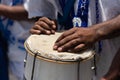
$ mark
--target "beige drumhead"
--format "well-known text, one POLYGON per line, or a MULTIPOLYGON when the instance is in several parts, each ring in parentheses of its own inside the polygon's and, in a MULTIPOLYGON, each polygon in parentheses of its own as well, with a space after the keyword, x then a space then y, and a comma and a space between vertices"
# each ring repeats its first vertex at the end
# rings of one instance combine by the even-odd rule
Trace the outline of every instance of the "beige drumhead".
POLYGON ((77 53, 63 52, 58 52, 54 50, 53 51, 53 47, 54 43, 57 39, 62 33, 55 33, 55 35, 32 35, 27 39, 25 43, 25 47, 28 52, 28 53, 32 53, 33 54, 38 53, 38 56, 48 59, 52 60, 63 61, 72 61, 85 60, 91 58, 92 58, 95 53, 94 51, 90 49, 91 50, 87 50, 81 53, 77 53))

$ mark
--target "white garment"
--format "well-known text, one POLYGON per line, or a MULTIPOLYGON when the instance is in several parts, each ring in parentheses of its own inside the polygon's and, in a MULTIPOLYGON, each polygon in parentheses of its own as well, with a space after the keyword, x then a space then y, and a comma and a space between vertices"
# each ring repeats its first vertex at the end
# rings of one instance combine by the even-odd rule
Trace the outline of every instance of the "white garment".
POLYGON ((56 0, 27 0, 24 6, 25 6, 25 7, 29 14, 29 18, 37 17, 44 16, 48 17, 52 19, 55 19, 57 17, 57 13, 58 9, 57 5, 59 5, 57 1, 59 0, 54 1, 56 0))
MULTIPOLYGON (((99 60, 97 62, 97 80, 98 80, 108 71, 109 67, 111 64, 111 62, 118 49, 120 46, 120 37, 115 38, 102 41, 103 43, 102 48, 102 52, 100 54, 99 60)), ((119 15, 120 13, 120 9, 119 11, 120 7, 119 4, 120 6, 120 0, 113 0, 115 1, 109 0, 99 0, 101 13, 101 22, 109 20, 119 15)))
POLYGON ((24 46, 24 43, 22 42, 26 40, 26 39, 29 35, 29 29, 32 27, 33 23, 29 22, 25 21, 27 22, 23 21, 21 21, 17 22, 19 21, 14 21, 14 23, 10 28, 12 35, 9 37, 14 40, 12 42, 12 39, 9 43, 9 51, 8 55, 10 60, 13 61, 20 61, 21 62, 22 60, 22 63, 25 57, 25 53, 26 53, 24 49, 23 50, 24 46), (23 41, 20 42, 19 40, 23 40, 23 41))
MULTIPOLYGON (((57 12, 61 12, 61 9, 59 3, 58 5, 58 0, 29 0, 28 3, 25 4, 25 6, 29 13, 29 16, 30 18, 38 16, 44 16, 49 17, 56 18, 57 14, 57 12), (57 7, 55 6, 56 4, 57 6, 57 7), (53 6, 50 6, 51 5, 53 6), (53 12, 54 11, 56 12, 53 12)), ((103 76, 107 71, 115 54, 117 50, 120 46, 120 37, 117 37, 117 38, 106 40, 103 41, 102 50, 100 58, 97 62, 97 68, 98 68, 97 72, 98 76, 97 80, 99 80, 99 78, 103 76)), ((102 22, 112 19, 114 17, 115 17, 120 14, 120 0, 98 0, 99 2, 99 8, 100 14, 99 12, 100 18, 100 22, 102 22)), ((89 10, 88 25, 90 26, 96 23, 96 15, 95 4, 95 0, 90 0, 89 10)), ((75 11, 76 9, 77 2, 75 5, 75 11)))
MULTIPOLYGON (((9 69, 12 71, 13 75, 17 77, 17 80, 23 80, 24 66, 24 59, 26 55, 26 52, 24 48, 24 42, 29 35, 29 30, 32 26, 34 24, 33 22, 23 21, 13 21, 13 24, 8 24, 10 25, 6 26, 8 22, 8 19, 4 17, 2 17, 6 19, 2 21, 4 26, 4 27, 11 33, 5 36, 10 36, 9 41, 8 39, 9 45, 8 49, 9 49, 8 53, 9 65, 9 69)), ((1 0, 1 3, 7 5, 12 6, 14 0, 1 0)), ((17 4, 19 4, 18 2, 17 4)), ((16 1, 17 3, 17 0, 16 1)), ((24 0, 23 1, 24 3, 24 0)))

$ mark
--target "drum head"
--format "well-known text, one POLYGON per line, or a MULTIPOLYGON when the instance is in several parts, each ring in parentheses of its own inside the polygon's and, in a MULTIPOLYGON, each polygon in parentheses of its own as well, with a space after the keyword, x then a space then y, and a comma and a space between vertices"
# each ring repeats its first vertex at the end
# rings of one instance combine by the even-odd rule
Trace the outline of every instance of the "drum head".
POLYGON ((92 58, 95 53, 94 51, 90 49, 91 50, 87 50, 83 52, 79 53, 62 52, 58 52, 54 50, 53 51, 53 47, 54 43, 57 39, 62 33, 55 33, 55 35, 31 35, 25 42, 25 47, 28 52, 28 53, 32 53, 33 54, 37 53, 38 55, 39 56, 47 59, 61 61, 79 61, 88 59, 92 58))

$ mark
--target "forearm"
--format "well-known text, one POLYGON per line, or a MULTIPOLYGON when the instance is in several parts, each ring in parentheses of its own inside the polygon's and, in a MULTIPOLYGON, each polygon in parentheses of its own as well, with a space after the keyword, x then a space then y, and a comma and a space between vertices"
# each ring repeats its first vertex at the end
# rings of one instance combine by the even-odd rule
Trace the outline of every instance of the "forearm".
POLYGON ((8 6, 0 4, 0 16, 5 16, 11 19, 18 20, 27 20, 28 19, 27 16, 28 18, 28 13, 27 12, 22 5, 20 6, 8 6))
POLYGON ((93 26, 93 30, 94 28, 96 30, 97 38, 97 42, 99 40, 110 39, 108 38, 113 38, 120 35, 120 15, 115 18, 111 20, 107 21, 104 22, 93 26))

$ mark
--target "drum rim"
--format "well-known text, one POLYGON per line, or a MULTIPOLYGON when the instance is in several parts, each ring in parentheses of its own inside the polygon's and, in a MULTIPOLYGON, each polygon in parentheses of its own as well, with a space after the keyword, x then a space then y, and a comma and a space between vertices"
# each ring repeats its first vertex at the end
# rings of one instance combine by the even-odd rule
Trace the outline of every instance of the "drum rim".
MULTIPOLYGON (((95 51, 93 51, 93 55, 92 55, 88 58, 75 61, 69 60, 68 62, 67 60, 65 61, 59 60, 51 59, 38 55, 35 57, 38 59, 50 62, 59 63, 63 64, 66 63, 75 63, 84 62, 89 60, 93 58, 95 54, 95 51)), ((31 54, 29 55, 35 56, 35 54, 28 48, 27 43, 25 40, 24 46, 27 52, 27 54, 31 54)))

